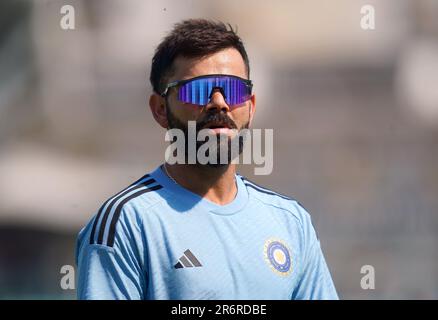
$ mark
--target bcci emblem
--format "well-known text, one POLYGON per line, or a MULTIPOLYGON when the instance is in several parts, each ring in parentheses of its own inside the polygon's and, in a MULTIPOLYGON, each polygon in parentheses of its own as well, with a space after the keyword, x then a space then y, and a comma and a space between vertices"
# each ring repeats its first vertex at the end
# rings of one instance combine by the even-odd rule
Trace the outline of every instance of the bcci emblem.
POLYGON ((270 239, 266 241, 264 248, 264 255, 265 259, 270 266, 273 270, 273 271, 282 276, 288 276, 292 270, 291 263, 291 258, 290 251, 284 242, 280 240, 270 239))

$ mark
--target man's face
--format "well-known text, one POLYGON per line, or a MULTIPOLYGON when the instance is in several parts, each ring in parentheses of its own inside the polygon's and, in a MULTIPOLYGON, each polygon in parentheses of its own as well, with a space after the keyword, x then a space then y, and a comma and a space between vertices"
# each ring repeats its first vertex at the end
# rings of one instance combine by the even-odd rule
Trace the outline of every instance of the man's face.
MULTIPOLYGON (((255 99, 254 94, 250 100, 238 105, 230 106, 226 103, 223 96, 219 90, 213 91, 210 102, 206 106, 184 103, 178 100, 176 87, 169 90, 166 100, 166 114, 169 129, 177 128, 184 130, 187 140, 187 125, 188 121, 196 121, 197 131, 207 128, 216 127, 213 131, 217 136, 222 135, 232 136, 232 132, 228 129, 235 129, 240 130, 249 127, 255 110, 255 99)), ((234 75, 243 78, 247 78, 246 68, 242 57, 238 51, 233 48, 229 48, 200 59, 200 58, 189 59, 181 57, 177 58, 174 63, 174 67, 175 73, 167 80, 170 82, 188 79, 203 75, 214 74, 221 74, 234 75)), ((231 142, 229 137, 228 142, 229 151, 231 142)))

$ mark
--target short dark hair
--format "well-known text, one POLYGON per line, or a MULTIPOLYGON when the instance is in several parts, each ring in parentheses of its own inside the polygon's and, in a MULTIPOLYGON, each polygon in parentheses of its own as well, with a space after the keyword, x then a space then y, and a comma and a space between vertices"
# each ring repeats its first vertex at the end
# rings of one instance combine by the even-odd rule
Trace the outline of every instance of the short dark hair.
POLYGON ((156 49, 152 61, 150 76, 150 81, 155 92, 161 94, 164 89, 167 80, 171 75, 173 71, 173 63, 176 58, 180 56, 187 58, 203 57, 217 52, 227 48, 234 48, 239 51, 244 61, 248 78, 250 73, 249 60, 242 41, 230 24, 226 25, 222 22, 216 22, 204 19, 189 19, 176 24, 173 29, 163 40, 156 49))

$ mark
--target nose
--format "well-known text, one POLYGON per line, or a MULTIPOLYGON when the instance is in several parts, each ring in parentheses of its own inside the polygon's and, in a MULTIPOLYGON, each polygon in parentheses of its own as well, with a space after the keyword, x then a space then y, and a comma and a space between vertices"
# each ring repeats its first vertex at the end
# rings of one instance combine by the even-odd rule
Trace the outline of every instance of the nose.
POLYGON ((222 93, 220 88, 214 88, 212 91, 210 100, 208 104, 206 106, 206 110, 215 109, 218 111, 228 112, 230 109, 227 103, 226 103, 224 95, 222 93))

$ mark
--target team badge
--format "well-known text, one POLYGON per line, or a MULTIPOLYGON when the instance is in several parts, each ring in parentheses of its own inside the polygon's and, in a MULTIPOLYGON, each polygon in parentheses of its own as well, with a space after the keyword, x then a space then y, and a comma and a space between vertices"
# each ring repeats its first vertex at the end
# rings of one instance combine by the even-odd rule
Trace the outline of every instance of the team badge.
POLYGON ((291 257, 290 251, 286 244, 282 241, 277 239, 270 239, 265 242, 264 251, 264 255, 265 259, 273 271, 282 276, 288 276, 292 270, 292 266, 291 257))

